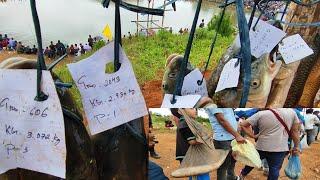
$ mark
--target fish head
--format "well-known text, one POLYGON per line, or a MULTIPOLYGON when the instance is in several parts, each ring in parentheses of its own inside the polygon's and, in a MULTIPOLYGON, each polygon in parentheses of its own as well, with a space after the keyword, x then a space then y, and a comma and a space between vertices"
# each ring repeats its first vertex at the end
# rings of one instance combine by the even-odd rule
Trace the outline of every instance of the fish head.
MULTIPOLYGON (((279 71, 281 67, 282 61, 273 61, 272 57, 274 57, 268 53, 267 53, 256 59, 253 55, 251 61, 251 77, 249 93, 247 102, 246 107, 265 107, 272 84, 273 80, 279 71)), ((241 72, 239 82, 237 87, 228 88, 216 93, 214 91, 218 83, 219 78, 223 68, 226 63, 231 59, 240 51, 240 47, 233 45, 228 48, 226 52, 220 61, 219 65, 213 73, 209 81, 209 85, 208 89, 212 88, 209 92, 209 96, 212 97, 217 105, 223 107, 238 107, 241 99, 243 87, 242 80, 243 75, 241 72)))
POLYGON ((252 57, 251 72, 251 79, 248 100, 246 107, 265 107, 267 102, 270 91, 271 90, 272 82, 275 77, 278 73, 281 67, 282 63, 281 61, 276 61, 274 62, 269 53, 267 53, 262 55, 262 56, 258 58, 252 57))
MULTIPOLYGON (((165 94, 171 94, 173 93, 175 89, 176 81, 180 73, 181 64, 183 61, 183 56, 177 54, 173 54, 169 56, 166 63, 165 71, 163 76, 162 85, 162 89, 165 94)), ((188 61, 187 69, 184 75, 184 76, 191 72, 194 69, 188 61)))

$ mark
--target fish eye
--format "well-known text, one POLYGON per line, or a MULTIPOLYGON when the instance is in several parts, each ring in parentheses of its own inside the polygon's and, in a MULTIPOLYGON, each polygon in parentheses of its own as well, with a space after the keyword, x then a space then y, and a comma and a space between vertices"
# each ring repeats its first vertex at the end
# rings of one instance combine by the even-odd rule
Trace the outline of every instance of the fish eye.
POLYGON ((167 76, 170 78, 175 78, 176 77, 176 73, 171 73, 167 76))
POLYGON ((254 88, 258 88, 260 85, 260 80, 256 79, 253 79, 251 82, 251 87, 254 88))

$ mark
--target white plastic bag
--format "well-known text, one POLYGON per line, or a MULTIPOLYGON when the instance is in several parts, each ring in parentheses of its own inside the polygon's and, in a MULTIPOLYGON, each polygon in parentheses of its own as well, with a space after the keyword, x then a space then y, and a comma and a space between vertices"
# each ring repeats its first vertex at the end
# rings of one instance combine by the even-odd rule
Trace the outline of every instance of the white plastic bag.
POLYGON ((234 158, 238 161, 242 163, 251 167, 261 168, 262 164, 259 154, 256 149, 254 145, 249 141, 247 139, 247 143, 243 144, 238 143, 235 139, 231 143, 233 153, 232 153, 234 158))

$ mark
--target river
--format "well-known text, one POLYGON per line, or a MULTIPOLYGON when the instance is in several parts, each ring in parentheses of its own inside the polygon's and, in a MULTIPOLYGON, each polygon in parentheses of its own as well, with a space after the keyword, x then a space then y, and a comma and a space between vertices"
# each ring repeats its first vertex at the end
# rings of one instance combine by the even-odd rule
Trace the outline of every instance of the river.
MULTIPOLYGON (((114 28, 114 4, 112 1, 108 9, 102 7, 101 2, 97 0, 37 0, 37 7, 40 20, 44 46, 46 46, 52 41, 56 42, 58 39, 67 44, 86 42, 89 34, 92 34, 93 36, 100 35, 106 24, 109 24, 112 29, 114 28)), ((9 37, 13 37, 24 44, 33 45, 36 41, 30 8, 28 0, 9 0, 5 3, 0 3, 0 34, 8 34, 9 37)), ((164 18, 164 26, 168 27, 172 27, 175 33, 181 28, 190 28, 192 23, 197 4, 197 1, 189 1, 181 0, 176 2, 177 11, 166 11, 164 18)), ((132 34, 136 32, 136 24, 130 21, 136 20, 136 13, 121 8, 121 14, 122 34, 128 34, 129 30, 132 34)), ((201 10, 198 25, 203 18, 206 23, 210 20, 213 14, 220 12, 216 3, 204 1, 201 10)), ((163 0, 155 0, 154 5, 155 9, 163 4, 163 0)), ((148 7, 148 0, 139 0, 139 5, 148 7)), ((161 25, 162 18, 154 15, 153 20, 159 20, 157 23, 161 25)), ((139 15, 139 20, 146 20, 148 15, 139 15)), ((126 0, 127 3, 136 4, 137 0, 126 0)), ((170 4, 166 9, 173 9, 170 4)), ((143 25, 147 26, 145 22, 143 25)))

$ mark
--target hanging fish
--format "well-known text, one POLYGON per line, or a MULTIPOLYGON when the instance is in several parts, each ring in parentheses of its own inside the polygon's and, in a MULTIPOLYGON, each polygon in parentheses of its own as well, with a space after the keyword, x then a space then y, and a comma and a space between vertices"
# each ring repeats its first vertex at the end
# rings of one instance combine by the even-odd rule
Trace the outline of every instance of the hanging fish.
MULTIPOLYGON (((265 107, 267 102, 271 87, 271 84, 274 78, 278 73, 282 63, 281 61, 274 61, 270 58, 270 54, 263 54, 260 58, 256 58, 252 55, 251 72, 251 80, 249 94, 247 103, 245 107, 265 107)), ((238 107, 240 101, 242 89, 242 85, 241 81, 242 73, 240 76, 238 87, 233 88, 229 88, 216 93, 215 92, 219 79, 220 75, 225 64, 231 59, 237 56, 238 52, 240 51, 240 47, 236 46, 236 40, 227 50, 221 58, 217 67, 213 72, 207 84, 209 97, 213 97, 212 98, 218 106, 225 107, 238 107)))
MULTIPOLYGON (((164 93, 167 94, 173 94, 173 91, 174 93, 177 78, 180 71, 181 64, 183 60, 183 56, 177 54, 173 54, 169 56, 166 61, 166 65, 164 74, 162 82, 162 88, 164 93)), ((184 76, 188 74, 194 69, 190 63, 189 61, 188 63, 186 73, 184 76)))
MULTIPOLYGON (((85 179, 94 180, 98 179, 97 176, 96 161, 93 153, 92 144, 89 136, 87 132, 85 127, 82 122, 82 117, 79 111, 76 107, 75 102, 72 98, 70 92, 67 90, 62 91, 61 89, 57 89, 58 94, 61 104, 63 108, 63 112, 65 128, 67 154, 66 161, 66 179, 85 179)), ((6 179, 10 180, 12 179, 19 180, 27 180, 42 179, 49 180, 62 179, 57 177, 42 173, 18 168, 19 169, 10 170, 0 176, 0 179, 6 179)), ((36 69, 37 61, 24 58, 20 57, 16 57, 7 59, 0 64, 0 68, 5 69, 36 69)), ((53 78, 55 82, 60 81, 58 77, 54 74, 52 74, 53 78)))

